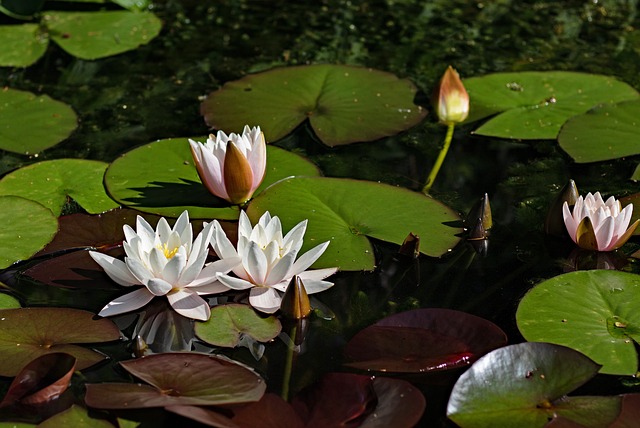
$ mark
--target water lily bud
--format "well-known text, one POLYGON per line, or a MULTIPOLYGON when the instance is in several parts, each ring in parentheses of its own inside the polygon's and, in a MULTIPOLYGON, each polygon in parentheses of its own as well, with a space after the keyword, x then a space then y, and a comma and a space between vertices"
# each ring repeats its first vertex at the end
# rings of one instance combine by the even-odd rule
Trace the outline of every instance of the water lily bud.
POLYGON ((439 121, 444 124, 448 125, 463 122, 467 117, 469 113, 469 96, 457 72, 450 66, 449 66, 442 77, 438 86, 434 92, 433 101, 439 121))
POLYGON ((232 133, 228 135, 219 130, 216 136, 210 135, 205 144, 189 139, 192 154, 198 174, 204 186, 213 194, 234 204, 242 204, 249 200, 262 181, 266 171, 266 144, 264 136, 259 127, 250 128, 246 125, 242 134, 232 133))
POLYGON ((492 226, 492 214, 488 195, 486 192, 483 197, 474 204, 465 220, 465 226, 469 233, 469 239, 486 239, 488 236, 488 232, 492 226))
POLYGON ((579 193, 574 180, 570 179, 568 183, 561 189, 548 211, 544 226, 545 233, 555 236, 561 237, 566 236, 566 228, 562 214, 565 201, 570 207, 574 205, 578 199, 579 193))
POLYGON ((292 319, 301 319, 307 317, 311 312, 311 308, 308 295, 302 280, 296 275, 291 280, 282 298, 282 301, 280 309, 284 315, 292 319))
POLYGON ((410 234, 406 237, 398 251, 399 254, 410 257, 414 259, 418 258, 420 253, 419 252, 420 238, 416 235, 412 233, 408 233, 410 234))

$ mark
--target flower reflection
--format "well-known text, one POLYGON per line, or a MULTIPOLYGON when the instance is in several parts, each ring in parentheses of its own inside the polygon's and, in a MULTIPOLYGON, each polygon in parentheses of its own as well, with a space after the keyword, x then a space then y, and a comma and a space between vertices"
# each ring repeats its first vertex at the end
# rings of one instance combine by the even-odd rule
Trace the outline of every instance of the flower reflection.
POLYGON ((160 300, 155 300, 141 312, 133 332, 134 344, 134 351, 137 357, 157 353, 184 351, 190 351, 195 337, 193 321, 180 315, 171 308, 166 301, 160 300))

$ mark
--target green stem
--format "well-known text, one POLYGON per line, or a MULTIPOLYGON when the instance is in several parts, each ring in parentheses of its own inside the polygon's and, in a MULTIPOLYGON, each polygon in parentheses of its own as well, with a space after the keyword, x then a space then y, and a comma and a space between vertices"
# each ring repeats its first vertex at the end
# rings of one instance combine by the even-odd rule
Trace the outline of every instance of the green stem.
POLYGON ((283 400, 288 401, 289 397, 290 384, 293 367, 293 363, 295 351, 295 342, 297 334, 297 325, 294 325, 290 332, 290 337, 291 343, 288 347, 286 358, 285 367, 282 386, 282 391, 281 396, 283 400))
POLYGON ((452 140, 455 124, 453 123, 449 123, 448 126, 444 144, 428 177, 425 185, 422 190, 422 193, 428 194, 431 188, 440 169, 445 158, 452 140))

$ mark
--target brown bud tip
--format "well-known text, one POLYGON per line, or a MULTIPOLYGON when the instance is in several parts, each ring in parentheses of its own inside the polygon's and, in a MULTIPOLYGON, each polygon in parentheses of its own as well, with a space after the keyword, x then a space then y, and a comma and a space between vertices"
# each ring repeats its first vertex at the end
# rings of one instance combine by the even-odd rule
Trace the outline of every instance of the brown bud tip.
POLYGON ((549 209, 545 220, 544 229, 546 234, 560 237, 564 237, 567 233, 563 217, 563 205, 566 201, 570 208, 575 204, 579 197, 579 193, 574 180, 570 179, 566 185, 560 190, 549 209))
POLYGON ((398 251, 399 254, 410 257, 415 259, 419 257, 419 251, 420 239, 416 234, 410 233, 405 239, 398 251))
POLYGON ((227 149, 224 161, 224 179, 225 187, 229 196, 230 203, 239 204, 246 202, 252 196, 251 191, 253 179, 253 173, 250 164, 242 152, 232 142, 228 142, 227 149))
POLYGON ((294 276, 291 280, 284 294, 280 308, 283 314, 288 317, 294 319, 301 319, 307 317, 311 312, 311 308, 308 295, 302 281, 298 276, 294 276))

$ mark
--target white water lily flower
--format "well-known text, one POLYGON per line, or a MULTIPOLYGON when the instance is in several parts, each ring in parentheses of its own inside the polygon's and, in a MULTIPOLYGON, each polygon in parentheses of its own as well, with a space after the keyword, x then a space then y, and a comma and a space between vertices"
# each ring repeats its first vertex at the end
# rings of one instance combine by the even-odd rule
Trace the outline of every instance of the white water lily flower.
POLYGON ((204 186, 213 194, 234 204, 241 204, 249 200, 264 178, 266 167, 266 145, 264 136, 259 127, 250 128, 246 125, 242 134, 232 133, 228 135, 219 130, 216 136, 210 135, 205 144, 190 139, 189 142, 198 173, 204 186))
POLYGON ((581 248, 597 251, 612 251, 622 246, 628 240, 635 230, 640 220, 638 220, 628 227, 632 215, 633 205, 629 204, 623 210, 619 201, 612 196, 605 202, 598 191, 594 194, 588 193, 584 199, 581 195, 576 202, 572 212, 566 201, 563 206, 563 213, 564 221, 570 236, 581 248))
POLYGON ((183 211, 171 229, 165 218, 161 218, 155 231, 141 216, 137 217, 136 231, 126 224, 123 229, 126 238, 123 244, 126 255, 124 262, 99 252, 89 251, 90 255, 104 270, 111 279, 123 286, 143 285, 143 287, 117 298, 105 306, 100 312, 99 316, 111 316, 141 308, 157 296, 166 296, 173 309, 181 315, 203 321, 210 317, 210 307, 200 295, 211 294, 226 290, 217 281, 217 274, 226 273, 240 261, 231 258, 214 262, 204 267, 208 252, 208 246, 214 231, 212 224, 205 226, 194 242, 192 230, 187 211, 183 211))
POLYGON ((218 277, 220 282, 231 289, 242 290, 251 288, 249 302, 257 310, 268 313, 273 313, 281 307, 282 295, 293 276, 297 275, 303 282, 308 294, 318 293, 331 287, 334 283, 323 280, 336 272, 338 268, 329 268, 313 270, 307 270, 325 251, 330 242, 325 242, 315 247, 296 259, 303 242, 307 221, 300 222, 283 237, 281 222, 277 216, 271 217, 270 212, 265 212, 253 229, 247 215, 241 210, 239 221, 237 250, 231 243, 217 221, 212 244, 220 260, 234 260, 241 259, 241 263, 231 270, 237 277, 222 273, 218 277))

